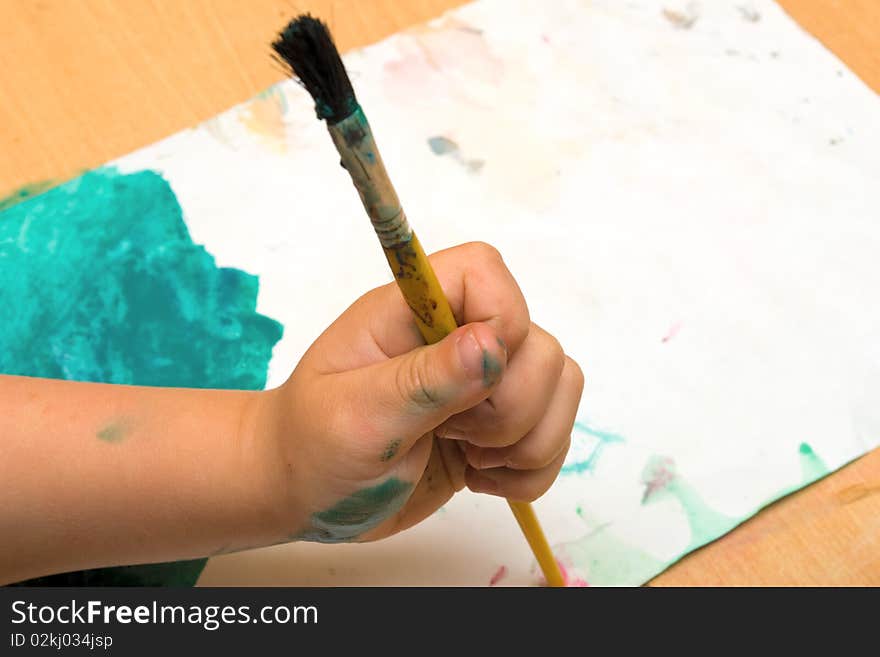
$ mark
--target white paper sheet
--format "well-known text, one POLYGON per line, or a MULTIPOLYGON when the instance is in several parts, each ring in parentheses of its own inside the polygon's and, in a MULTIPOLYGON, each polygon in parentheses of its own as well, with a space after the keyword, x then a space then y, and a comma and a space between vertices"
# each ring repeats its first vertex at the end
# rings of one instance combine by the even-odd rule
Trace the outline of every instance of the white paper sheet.
MULTIPOLYGON (((583 368, 587 380, 571 453, 557 485, 535 505, 545 529, 567 567, 591 585, 639 585, 691 550, 724 533, 774 499, 835 469, 880 444, 880 108, 876 95, 769 0, 695 2, 482 0, 344 58, 409 218, 428 251, 478 239, 498 247, 523 288, 534 320, 554 334, 583 368)), ((122 170, 158 169, 171 181, 194 239, 216 255, 219 263, 260 275, 259 311, 286 325, 270 366, 270 385, 281 384, 314 338, 361 293, 391 279, 368 220, 305 91, 288 81, 217 118, 117 161, 122 170), (338 238, 335 257, 348 268, 317 268, 322 241, 338 238)), ((454 585, 533 584, 539 579, 531 554, 503 500, 464 492, 421 526, 371 545, 287 545, 212 559, 201 580, 203 584, 388 585, 454 585)))

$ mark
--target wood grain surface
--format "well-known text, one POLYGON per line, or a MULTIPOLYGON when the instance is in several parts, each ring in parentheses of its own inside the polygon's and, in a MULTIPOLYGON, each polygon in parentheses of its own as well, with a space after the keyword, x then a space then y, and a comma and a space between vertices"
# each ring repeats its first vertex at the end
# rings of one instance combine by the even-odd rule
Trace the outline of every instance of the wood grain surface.
MULTIPOLYGON (((30 182, 63 180, 199 122, 255 94, 284 76, 268 57, 268 44, 281 25, 295 14, 308 10, 328 21, 342 50, 373 43, 396 31, 431 18, 464 2, 453 0, 123 0, 0 0, 0 196, 30 182)), ((880 449, 875 451, 816 484, 773 505, 726 536, 685 558, 653 581, 653 585, 880 585, 880 449)), ((876 91, 880 89, 880 0, 780 0, 781 5, 876 91)))

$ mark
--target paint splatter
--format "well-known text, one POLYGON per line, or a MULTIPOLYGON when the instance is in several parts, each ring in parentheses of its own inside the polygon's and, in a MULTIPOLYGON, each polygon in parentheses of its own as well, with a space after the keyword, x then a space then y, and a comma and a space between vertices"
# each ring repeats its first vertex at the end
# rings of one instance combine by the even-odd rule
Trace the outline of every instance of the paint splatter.
POLYGON ((564 586, 569 587, 588 587, 589 585, 587 581, 573 573, 570 573, 568 569, 557 559, 556 561, 562 576, 564 586))
POLYGON ((435 155, 444 155, 458 152, 459 148, 456 142, 444 136, 435 136, 428 139, 428 143, 430 148, 435 155))
POLYGON ((456 161, 473 173, 478 173, 485 164, 484 160, 476 159, 468 159, 463 156, 457 143, 449 138, 442 136, 434 136, 427 140, 430 148, 434 154, 440 156, 449 155, 456 161))
POLYGON ((560 566, 564 568, 564 576, 571 586, 582 581, 584 585, 596 586, 640 585, 665 568, 669 563, 658 559, 618 538, 614 533, 610 525, 603 525, 580 538, 554 547, 560 566))
POLYGON ((624 438, 617 434, 598 430, 584 422, 576 421, 574 427, 575 431, 582 433, 597 439, 586 458, 579 458, 578 451, 580 445, 573 441, 570 456, 561 469, 560 474, 566 475, 579 474, 586 472, 594 472, 600 457, 607 446, 624 442, 624 438))
POLYGON ((665 489, 668 484, 675 478, 674 463, 669 457, 653 457, 643 473, 642 480, 645 487, 641 503, 644 504, 657 492, 665 489))
POLYGON ((682 326, 682 321, 677 321, 672 325, 664 336, 661 340, 662 343, 667 343, 678 334, 682 326))
MULTIPOLYGON (((0 217, 0 306, 17 310, 0 327, 4 348, 0 353, 0 373, 138 385, 252 389, 263 389, 273 346, 282 335, 281 324, 255 313, 258 279, 239 270, 217 267, 211 254, 191 241, 173 190, 159 174, 148 170, 125 175, 112 168, 96 170, 8 208, 0 217)), ((42 585, 193 585, 206 562, 202 560, 92 570, 51 576, 27 582, 42 585)))
POLYGON ((799 452, 802 475, 802 481, 804 485, 817 480, 827 475, 830 471, 825 463, 813 450, 810 445, 804 442, 799 445, 799 452))
POLYGON ((798 456, 801 473, 801 477, 799 482, 795 484, 787 486, 781 489, 769 499, 774 500, 787 496, 822 478, 831 472, 826 463, 817 455, 809 444, 805 442, 798 445, 798 456))
POLYGON ((738 10, 743 20, 752 23, 756 23, 761 20, 761 15, 753 6, 749 5, 742 5, 737 7, 738 10))
POLYGON ((412 104, 416 98, 428 103, 439 97, 450 97, 453 101, 468 104, 481 103, 480 94, 475 95, 469 86, 459 84, 460 78, 465 76, 478 82, 495 87, 500 83, 505 74, 504 62, 493 53, 482 32, 453 16, 448 16, 436 21, 411 28, 400 35, 395 44, 400 56, 385 63, 384 92, 389 101, 412 104))
POLYGON ((400 510, 409 498, 413 485, 393 477, 381 484, 361 490, 342 500, 329 509, 312 515, 310 528, 291 536, 296 540, 329 543, 349 542, 377 526, 400 510))
POLYGON ((699 18, 699 7, 692 3, 682 10, 676 10, 664 8, 662 12, 663 16, 678 29, 690 30, 699 18))
POLYGON ((241 111, 240 119, 244 125, 261 139, 263 143, 272 149, 282 153, 286 151, 287 143, 284 117, 287 107, 286 99, 281 90, 275 87, 270 87, 247 103, 241 111))
POLYGON ((683 553, 689 552, 724 534, 738 524, 738 520, 724 515, 708 507, 693 487, 677 474, 674 461, 667 457, 655 456, 650 459, 643 472, 642 481, 645 486, 642 505, 657 498, 663 493, 673 495, 679 502, 687 518, 691 535, 690 543, 683 553))
POLYGON ((498 568, 498 569, 492 576, 489 582, 489 586, 494 586, 498 584, 507 574, 509 570, 503 565, 498 568))

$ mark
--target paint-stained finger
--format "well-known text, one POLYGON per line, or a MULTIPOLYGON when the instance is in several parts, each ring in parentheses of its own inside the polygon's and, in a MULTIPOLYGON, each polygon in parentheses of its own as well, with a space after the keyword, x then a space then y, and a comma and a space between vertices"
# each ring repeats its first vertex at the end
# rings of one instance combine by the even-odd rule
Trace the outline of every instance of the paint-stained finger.
MULTIPOLYGON (((485 322, 493 326, 511 355, 517 351, 529 332, 530 323, 527 305, 519 287, 496 249, 482 243, 470 243, 432 254, 429 258, 459 324, 485 322)), ((413 313, 394 282, 367 293, 357 301, 327 329, 320 339, 320 361, 325 373, 344 371, 371 364, 381 359, 400 355, 424 344, 414 322, 413 313)))
POLYGON ((437 430, 437 435, 464 441, 479 447, 490 448, 501 448, 515 444, 533 429, 547 412, 560 384, 566 358, 558 341, 536 324, 532 324, 528 336, 517 353, 510 360, 501 383, 488 400, 452 417, 437 430))
POLYGON ((583 388, 584 379, 579 367, 572 359, 566 357, 565 365, 556 390, 544 415, 533 429, 519 441, 509 447, 499 448, 483 448, 467 443, 465 449, 468 462, 473 468, 482 469, 505 467, 517 470, 531 470, 543 468, 552 463, 563 450, 567 450, 583 388))

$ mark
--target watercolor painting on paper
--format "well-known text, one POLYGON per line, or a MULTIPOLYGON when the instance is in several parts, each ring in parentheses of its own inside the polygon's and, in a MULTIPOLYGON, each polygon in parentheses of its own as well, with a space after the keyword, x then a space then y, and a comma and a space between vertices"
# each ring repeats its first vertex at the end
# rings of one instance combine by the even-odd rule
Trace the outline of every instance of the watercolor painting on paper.
MULTIPOLYGON (((880 99, 769 0, 706 2, 553 2, 480 0, 344 57, 404 206, 428 251, 477 239, 497 246, 523 289, 534 321, 551 331, 584 369, 587 381, 570 452, 557 483, 534 505, 572 583, 592 586, 641 585, 689 552, 721 536, 779 497, 810 484, 880 444, 880 224, 880 99)), ((27 268, 4 279, 3 301, 21 304, 20 320, 7 326, 7 338, 28 339, 41 316, 27 296, 40 286, 42 304, 67 325, 54 328, 40 353, 10 352, 2 370, 60 377, 167 385, 170 361, 177 364, 174 384, 259 388, 280 384, 321 331, 364 291, 391 280, 368 222, 305 91, 286 80, 240 106, 51 191, 9 204, 0 217, 0 252, 27 268), (95 198, 126 200, 112 232, 78 233, 53 216, 52 204, 88 191, 95 198), (73 279, 90 302, 69 308, 59 283, 94 257, 102 276, 73 279), (319 269, 317 243, 343 236, 337 256, 346 270, 319 269), (179 326, 199 336, 198 350, 180 349, 179 326), (178 302, 158 311, 148 296, 158 290, 178 302), (132 275, 131 262, 155 263, 132 275), (144 192, 160 201, 140 206, 144 192)), ((419 527, 372 545, 293 543, 211 559, 199 581, 209 584, 374 585, 535 585, 541 576, 503 500, 463 492, 419 527)), ((109 207, 82 207, 95 217, 105 216, 109 207)))

